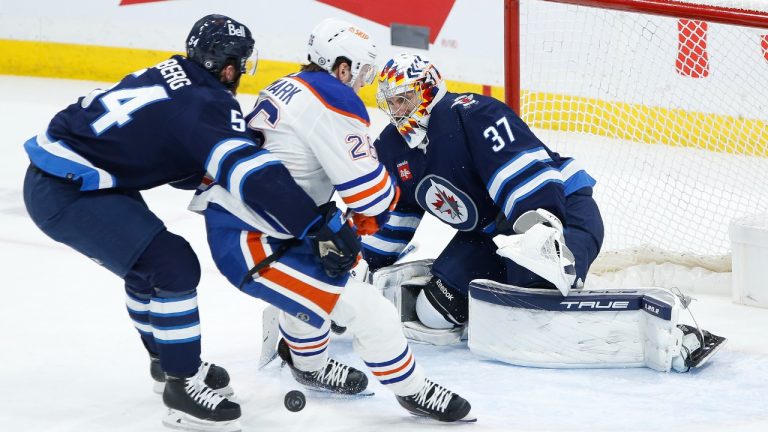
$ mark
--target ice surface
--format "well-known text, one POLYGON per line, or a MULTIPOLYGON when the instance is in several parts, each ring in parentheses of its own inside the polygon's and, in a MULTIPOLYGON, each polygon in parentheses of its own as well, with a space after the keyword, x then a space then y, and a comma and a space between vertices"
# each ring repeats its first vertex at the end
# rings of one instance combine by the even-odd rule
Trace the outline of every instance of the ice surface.
MULTIPOLYGON (((152 393, 147 357, 126 314, 121 281, 94 263, 46 237, 27 219, 20 188, 28 161, 21 146, 25 140, 44 129, 51 115, 100 83, 0 76, 0 256, 3 285, 0 293, 0 431, 162 431, 163 406, 159 396, 152 393)), ((764 431, 768 424, 768 310, 734 305, 727 296, 701 295, 693 307, 700 323, 707 329, 730 338, 728 345, 703 369, 689 374, 664 374, 645 369, 609 370, 549 370, 515 367, 476 357, 463 346, 441 347, 413 346, 418 362, 437 381, 462 394, 471 402, 479 423, 452 427, 478 431, 764 431)), ((439 431, 447 426, 414 418, 401 409, 390 392, 372 381, 375 397, 338 400, 308 396, 307 407, 299 413, 291 413, 282 406, 286 388, 275 362, 260 372, 256 370, 260 340, 260 316, 265 303, 238 292, 216 271, 206 247, 202 218, 185 210, 190 193, 163 187, 145 193, 149 206, 165 221, 170 230, 187 238, 198 253, 203 271, 199 292, 204 358, 227 367, 243 411, 242 423, 245 431, 439 431)), ((416 236, 421 246, 412 258, 433 256, 448 242, 452 231, 429 219, 416 236)), ((362 369, 363 363, 353 354, 349 337, 341 337, 333 342, 330 353, 362 369)), ((386 121, 374 111, 374 134, 386 121)), ((240 98, 246 109, 252 105, 252 95, 240 98)))

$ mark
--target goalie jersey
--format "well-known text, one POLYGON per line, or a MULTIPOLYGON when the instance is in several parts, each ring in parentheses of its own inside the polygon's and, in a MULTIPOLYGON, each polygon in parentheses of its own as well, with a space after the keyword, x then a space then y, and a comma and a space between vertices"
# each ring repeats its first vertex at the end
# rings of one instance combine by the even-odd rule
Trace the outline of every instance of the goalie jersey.
POLYGON ((457 94, 448 92, 432 108, 427 135, 428 144, 422 148, 409 148, 395 127, 389 124, 374 144, 380 159, 394 175, 401 190, 400 200, 387 221, 375 235, 363 237, 363 255, 373 270, 393 263, 411 240, 425 211, 458 230, 484 233, 490 236, 496 235, 496 219, 503 213, 506 220, 513 222, 526 211, 541 208, 549 210, 566 225, 565 197, 583 188, 593 187, 595 180, 572 158, 563 157, 547 148, 512 110, 496 99, 476 94, 457 94))
POLYGON ((130 74, 109 89, 97 89, 60 112, 52 119, 46 131, 26 142, 24 146, 33 164, 49 174, 79 182, 83 191, 114 188, 144 190, 169 183, 177 187, 192 189, 199 184, 206 173, 218 184, 253 208, 268 211, 276 217, 287 230, 300 237, 319 217, 314 204, 291 179, 289 174, 276 158, 256 145, 248 132, 237 100, 214 76, 200 66, 180 56, 174 56, 152 67, 130 74))

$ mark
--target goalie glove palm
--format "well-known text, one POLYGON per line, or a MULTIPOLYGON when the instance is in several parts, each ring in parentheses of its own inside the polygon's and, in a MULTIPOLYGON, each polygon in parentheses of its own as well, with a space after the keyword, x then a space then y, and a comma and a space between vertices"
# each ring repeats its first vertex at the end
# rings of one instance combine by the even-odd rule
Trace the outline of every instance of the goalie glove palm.
POLYGON ((559 219, 546 210, 540 209, 536 211, 529 211, 520 216, 514 225, 514 230, 521 234, 511 235, 498 235, 493 239, 498 248, 496 253, 511 260, 550 282, 566 297, 576 278, 575 271, 575 260, 572 253, 565 243, 562 231, 562 225, 559 219))

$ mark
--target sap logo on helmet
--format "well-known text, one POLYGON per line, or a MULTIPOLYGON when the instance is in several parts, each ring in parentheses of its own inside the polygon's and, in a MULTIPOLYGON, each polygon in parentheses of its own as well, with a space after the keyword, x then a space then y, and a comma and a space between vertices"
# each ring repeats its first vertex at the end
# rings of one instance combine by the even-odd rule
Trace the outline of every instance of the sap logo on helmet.
POLYGON ((245 27, 243 25, 237 26, 233 24, 229 23, 227 27, 228 27, 228 31, 230 36, 233 36, 246 37, 245 27))
POLYGON ((348 29, 351 33, 361 38, 366 40, 370 38, 368 34, 361 30, 352 26, 351 25, 348 29))
POLYGON ((600 309, 629 309, 629 301, 599 301, 564 301, 559 303, 565 306, 566 309, 593 309, 591 310, 600 309))

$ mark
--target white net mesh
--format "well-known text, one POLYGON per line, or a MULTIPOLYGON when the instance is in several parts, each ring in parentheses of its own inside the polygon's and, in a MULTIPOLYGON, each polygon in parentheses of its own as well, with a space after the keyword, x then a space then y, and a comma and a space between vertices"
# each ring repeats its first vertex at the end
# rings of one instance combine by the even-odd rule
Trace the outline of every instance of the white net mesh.
MULTIPOLYGON (((733 218, 768 211, 768 64, 768 30, 532 0, 522 0, 520 17, 521 49, 521 115, 550 147, 581 160, 599 182, 594 192, 604 216, 606 231, 603 260, 610 269, 648 258, 726 270, 730 267, 728 225, 733 218), (619 261, 606 262, 608 256, 618 257, 619 261)), ((709 3, 724 5, 722 0, 709 3)))

